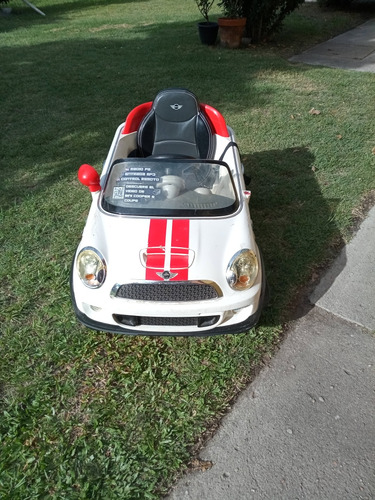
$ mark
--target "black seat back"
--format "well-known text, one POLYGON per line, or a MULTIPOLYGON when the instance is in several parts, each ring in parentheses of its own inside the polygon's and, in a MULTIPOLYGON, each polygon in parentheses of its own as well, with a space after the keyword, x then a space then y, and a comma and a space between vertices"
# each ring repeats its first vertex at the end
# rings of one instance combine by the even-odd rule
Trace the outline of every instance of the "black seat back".
POLYGON ((208 122, 201 110, 196 96, 191 92, 185 89, 165 89, 157 94, 150 111, 141 122, 138 132, 137 140, 139 153, 143 156, 174 155, 181 155, 196 158, 208 158, 212 154, 213 142, 213 136, 208 122))

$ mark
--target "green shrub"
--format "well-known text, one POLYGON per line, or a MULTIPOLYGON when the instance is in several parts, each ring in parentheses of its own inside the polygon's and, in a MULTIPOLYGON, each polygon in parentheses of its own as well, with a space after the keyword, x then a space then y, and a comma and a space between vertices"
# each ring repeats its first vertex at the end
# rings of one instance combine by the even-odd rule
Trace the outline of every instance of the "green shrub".
POLYGON ((247 34, 251 39, 254 44, 268 39, 272 35, 280 30, 284 19, 288 15, 303 3, 305 0, 243 0, 244 4, 244 14, 247 19, 247 23, 246 30, 247 34))
POLYGON ((244 0, 221 0, 221 2, 217 5, 222 9, 223 15, 223 17, 230 18, 236 18, 245 17, 244 10, 244 0))

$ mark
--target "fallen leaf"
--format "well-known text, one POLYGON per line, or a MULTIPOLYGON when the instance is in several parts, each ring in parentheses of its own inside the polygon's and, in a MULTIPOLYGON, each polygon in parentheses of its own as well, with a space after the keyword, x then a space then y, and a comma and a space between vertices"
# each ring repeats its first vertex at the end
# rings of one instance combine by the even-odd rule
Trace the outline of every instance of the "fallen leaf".
POLYGON ((213 465, 212 461, 208 461, 200 459, 201 458, 195 458, 197 459, 193 459, 190 464, 191 466, 191 470, 196 471, 202 471, 209 470, 213 465))
POLYGON ((337 137, 337 139, 341 140, 342 139, 342 135, 340 134, 339 134, 335 137, 337 137))
POLYGON ((322 112, 314 108, 312 108, 309 112, 309 114, 314 115, 320 115, 321 113, 322 112))
POLYGON ((374 154, 375 156, 375 146, 372 150, 372 154, 374 154))

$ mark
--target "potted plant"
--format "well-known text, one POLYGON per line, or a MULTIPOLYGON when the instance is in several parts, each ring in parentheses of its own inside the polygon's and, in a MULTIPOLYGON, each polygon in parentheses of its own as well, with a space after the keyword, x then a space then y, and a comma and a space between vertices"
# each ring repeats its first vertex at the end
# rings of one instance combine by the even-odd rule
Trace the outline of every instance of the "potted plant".
POLYGON ((244 8, 243 6, 244 0, 222 0, 218 5, 222 8, 223 16, 218 19, 219 29, 219 35, 222 46, 230 48, 238 48, 241 44, 242 38, 246 24, 246 18, 244 15, 244 8))
POLYGON ((201 42, 208 45, 215 45, 218 32, 218 22, 209 22, 209 12, 214 3, 215 0, 195 0, 197 5, 198 9, 205 20, 198 23, 198 30, 201 42))
POLYGON ((10 7, 2 7, 2 4, 6 5, 7 3, 8 5, 9 0, 0 0, 0 13, 5 16, 10 14, 12 10, 10 7))

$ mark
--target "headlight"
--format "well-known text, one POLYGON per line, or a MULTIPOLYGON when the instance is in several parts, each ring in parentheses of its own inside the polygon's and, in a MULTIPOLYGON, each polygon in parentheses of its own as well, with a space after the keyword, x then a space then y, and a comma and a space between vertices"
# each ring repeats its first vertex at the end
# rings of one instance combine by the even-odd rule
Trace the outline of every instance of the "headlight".
POLYGON ((258 260, 254 252, 248 249, 244 249, 234 255, 228 266, 226 276, 228 283, 234 290, 248 290, 254 283, 258 273, 258 260))
POLYGON ((84 285, 90 288, 98 288, 104 283, 106 276, 106 264, 103 257, 98 251, 91 247, 86 247, 79 252, 76 263, 79 276, 84 285))

